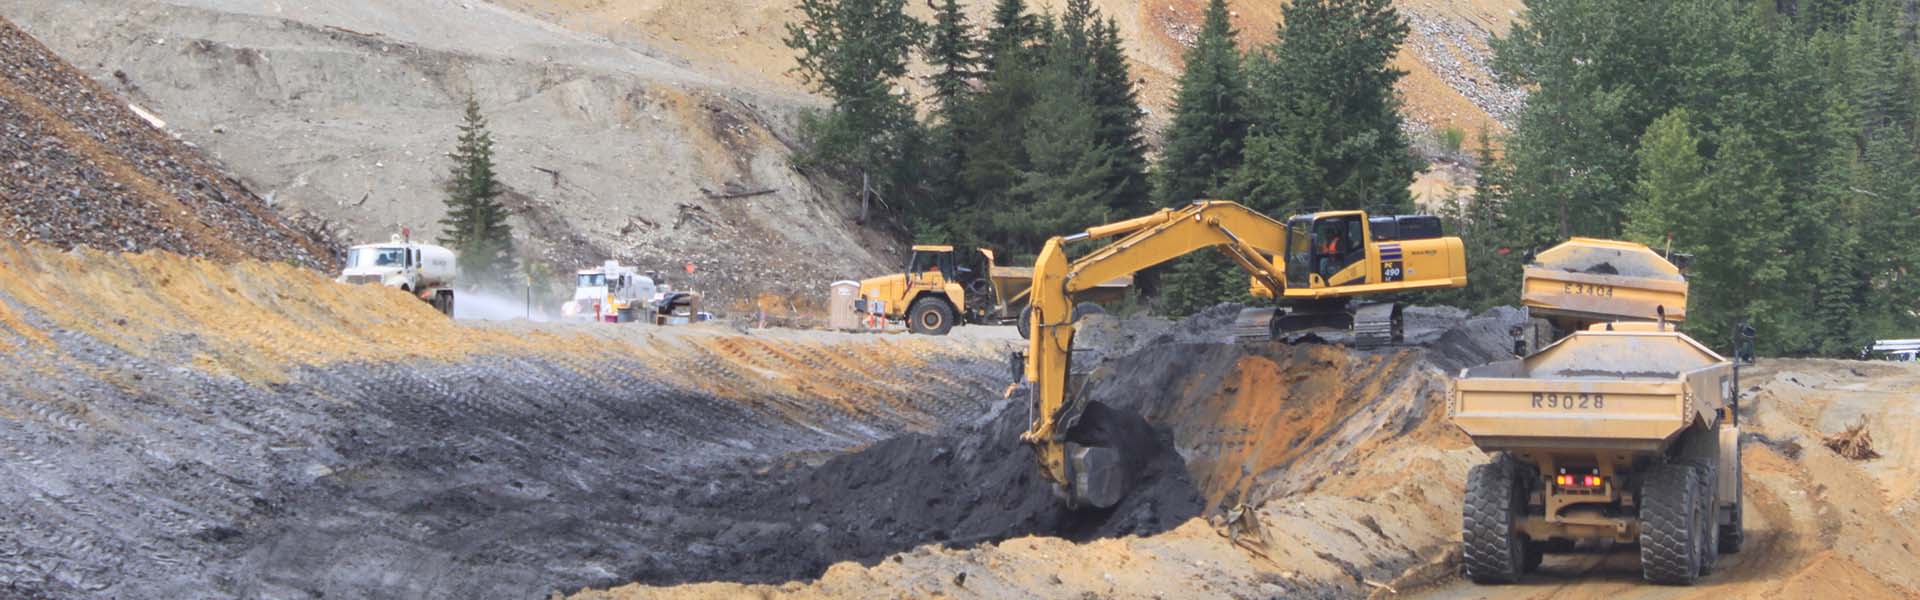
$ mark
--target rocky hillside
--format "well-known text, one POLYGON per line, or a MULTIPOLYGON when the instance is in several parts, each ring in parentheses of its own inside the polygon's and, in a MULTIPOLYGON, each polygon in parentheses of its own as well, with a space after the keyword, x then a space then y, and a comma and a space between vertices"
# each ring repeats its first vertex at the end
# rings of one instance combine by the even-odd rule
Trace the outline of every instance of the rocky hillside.
MULTIPOLYGON (((816 304, 827 282, 895 269, 904 250, 898 227, 860 223, 845 191, 792 165, 795 115, 822 103, 789 74, 794 55, 780 41, 797 10, 792 0, 689 2, 669 0, 340 0, 328 2, 257 2, 233 0, 0 0, 0 12, 52 47, 100 84, 165 120, 165 133, 201 148, 232 167, 239 185, 256 190, 279 212, 314 222, 345 243, 384 239, 403 225, 430 234, 443 214, 440 190, 462 103, 473 94, 490 118, 519 247, 564 283, 566 272, 613 258, 675 273, 675 283, 709 292, 708 308, 726 312, 816 304)), ((1506 31, 1519 0, 1402 0, 1413 29, 1398 65, 1410 73, 1402 85, 1415 137, 1435 127, 1500 130, 1522 95, 1496 82, 1486 69, 1488 36, 1506 31)), ((1199 29, 1203 0, 1095 0, 1126 36, 1154 131, 1165 124, 1182 53, 1199 29)), ((1249 45, 1272 39, 1279 3, 1235 1, 1237 26, 1249 45)), ((1438 171, 1415 186, 1424 197, 1448 184, 1438 171)), ((984 20, 990 1, 971 2, 976 20, 984 20)), ((1041 8, 1058 11, 1065 0, 1035 0, 1041 8)), ((927 4, 914 1, 911 10, 927 18, 927 4)))
MULTIPOLYGON (((796 0, 737 0, 726 2, 687 2, 675 0, 496 0, 501 4, 573 29, 670 48, 690 58, 725 64, 771 81, 798 87, 790 72, 794 54, 781 43, 786 24, 799 17, 796 0)), ((1409 18, 1411 33, 1396 66, 1409 72, 1401 86, 1414 130, 1456 126, 1471 133, 1484 125, 1498 132, 1505 127, 1499 122, 1518 108, 1524 94, 1495 80, 1488 67, 1487 39, 1504 32, 1521 9, 1521 0, 1399 0, 1398 7, 1409 18)), ((1207 0, 1094 0, 1096 7, 1119 23, 1141 84, 1143 98, 1151 112, 1150 125, 1165 125, 1185 49, 1195 41, 1207 0)), ((1237 28, 1248 46, 1272 41, 1283 3, 1274 0, 1230 0, 1237 28)), ((967 0, 975 24, 986 21, 992 0, 967 0)), ((1057 13, 1065 8, 1065 0, 1030 0, 1030 5, 1057 13)), ((928 2, 908 2, 910 11, 926 21, 932 18, 928 2)))
POLYGON ((441 190, 462 104, 473 94, 489 117, 516 236, 524 253, 556 271, 556 283, 572 271, 610 258, 675 272, 674 282, 719 296, 710 309, 740 308, 754 300, 784 308, 799 299, 823 298, 827 282, 893 266, 897 241, 855 224, 855 209, 791 165, 790 134, 794 113, 819 101, 787 87, 761 84, 637 40, 615 39, 565 29, 482 0, 344 0, 325 2, 261 2, 226 0, 0 0, 0 11, 106 85, 161 117, 170 132, 209 150, 282 211, 312 214, 345 242, 383 240, 402 225, 433 233, 444 211, 441 190), (763 289, 782 293, 783 299, 754 298, 763 289))
POLYGON ((323 237, 292 229, 244 185, 225 173, 225 167, 161 130, 137 108, 98 85, 6 19, 0 17, 0 239, 39 242, 65 248, 80 246, 130 252, 154 249, 227 259, 254 257, 320 268, 329 267, 335 255, 323 237))

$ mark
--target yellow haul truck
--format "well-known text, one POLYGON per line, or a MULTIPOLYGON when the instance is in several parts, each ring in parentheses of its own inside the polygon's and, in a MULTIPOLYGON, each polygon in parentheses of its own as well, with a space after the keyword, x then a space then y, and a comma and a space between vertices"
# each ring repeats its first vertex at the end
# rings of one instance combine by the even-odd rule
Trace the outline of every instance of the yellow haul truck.
MULTIPOLYGON (((1023 339, 1029 335, 1027 303, 1034 269, 998 265, 992 251, 985 249, 964 253, 946 245, 915 245, 905 272, 862 280, 855 303, 856 312, 896 321, 905 320, 913 333, 944 335, 956 324, 1016 324, 1023 339)), ((1106 281, 1075 294, 1076 317, 1103 311, 1102 305, 1120 301, 1132 283, 1132 276, 1125 276, 1106 281)))
POLYGON ((1544 553, 1566 551, 1584 539, 1638 545, 1644 578, 1654 583, 1688 585, 1711 572, 1719 552, 1738 552, 1744 538, 1736 366, 1662 320, 1597 324, 1562 339, 1528 357, 1467 369, 1457 378, 1451 408, 1453 421, 1494 459, 1469 471, 1463 513, 1463 573, 1479 583, 1511 583, 1540 564, 1544 553))
POLYGON ((1522 303, 1532 315, 1545 319, 1551 325, 1552 334, 1539 341, 1547 342, 1601 323, 1617 321, 1655 321, 1657 311, 1664 309, 1666 321, 1685 321, 1688 284, 1680 267, 1646 246, 1631 242, 1575 237, 1535 256, 1523 269, 1522 303))

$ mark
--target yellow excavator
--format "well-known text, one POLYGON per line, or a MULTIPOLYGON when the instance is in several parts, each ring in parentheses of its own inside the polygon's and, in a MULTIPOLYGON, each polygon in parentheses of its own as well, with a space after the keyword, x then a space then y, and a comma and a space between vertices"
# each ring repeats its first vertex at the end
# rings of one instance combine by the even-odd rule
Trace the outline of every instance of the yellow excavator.
POLYGON ((1438 218, 1427 216, 1371 216, 1362 211, 1334 211, 1295 216, 1281 222, 1238 203, 1217 200, 1199 202, 1050 239, 1037 254, 1028 309, 1032 329, 1026 352, 1015 354, 1015 365, 1025 372, 1010 393, 1026 395, 1031 422, 1021 439, 1033 448, 1042 471, 1069 508, 1107 508, 1124 498, 1137 460, 1129 440, 1138 429, 1120 421, 1127 418, 1088 399, 1071 376, 1072 345, 1075 329, 1072 296, 1088 288, 1207 248, 1223 252, 1251 275, 1251 292, 1257 297, 1274 298, 1287 309, 1269 322, 1274 339, 1299 328, 1352 328, 1356 346, 1398 342, 1402 331, 1399 305, 1390 303, 1350 306, 1357 297, 1398 292, 1464 287, 1468 282, 1461 239, 1441 235, 1438 218), (1067 245, 1118 238, 1070 261, 1067 245))

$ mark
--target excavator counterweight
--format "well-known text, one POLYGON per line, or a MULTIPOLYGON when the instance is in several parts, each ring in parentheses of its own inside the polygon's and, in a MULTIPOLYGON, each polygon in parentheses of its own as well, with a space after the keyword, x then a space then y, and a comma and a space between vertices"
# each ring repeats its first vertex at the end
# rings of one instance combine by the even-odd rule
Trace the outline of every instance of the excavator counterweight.
POLYGON ((1202 201, 1177 209, 1169 209, 1048 240, 1036 258, 1029 304, 1031 332, 1027 351, 1017 359, 1024 372, 1015 392, 1025 394, 1031 413, 1030 427, 1021 438, 1033 448, 1040 466, 1070 507, 1109 507, 1123 499, 1132 476, 1139 433, 1146 425, 1138 416, 1105 407, 1074 388, 1071 366, 1075 319, 1072 296, 1089 287, 1207 249, 1219 250, 1250 274, 1252 293, 1292 308, 1271 318, 1270 330, 1277 338, 1289 324, 1354 329, 1356 343, 1390 343, 1400 339, 1399 307, 1380 303, 1351 309, 1351 299, 1367 295, 1466 286, 1463 245, 1458 238, 1441 236, 1437 219, 1422 216, 1372 217, 1362 211, 1335 211, 1296 216, 1281 222, 1235 202, 1202 201), (1067 257, 1067 243, 1113 240, 1072 261, 1067 257))

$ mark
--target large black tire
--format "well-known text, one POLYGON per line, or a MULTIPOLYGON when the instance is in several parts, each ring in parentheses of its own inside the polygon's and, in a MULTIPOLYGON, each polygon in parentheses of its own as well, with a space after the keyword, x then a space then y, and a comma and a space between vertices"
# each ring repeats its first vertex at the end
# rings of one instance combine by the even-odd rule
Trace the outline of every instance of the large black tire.
POLYGON ((1524 516, 1526 494, 1518 476, 1519 464, 1504 453, 1496 455, 1491 462, 1473 467, 1468 475, 1463 513, 1463 574, 1475 583, 1492 584, 1517 582, 1528 566, 1528 547, 1516 526, 1524 516))
POLYGON ((1695 463, 1695 469, 1699 475, 1700 537, 1700 575, 1704 577, 1712 573, 1717 562, 1719 545, 1718 534, 1720 529, 1718 525, 1717 497, 1717 467, 1711 460, 1702 460, 1695 463))
POLYGON ((1101 314, 1107 313, 1103 306, 1092 302, 1080 302, 1074 306, 1072 317, 1075 322, 1088 315, 1101 314))
MULTIPOLYGON (((1734 554, 1740 552, 1744 539, 1744 526, 1743 522, 1744 506, 1743 496, 1744 492, 1743 469, 1737 468, 1730 474, 1721 474, 1735 478, 1735 489, 1731 510, 1731 520, 1729 524, 1719 526, 1719 534, 1718 553, 1723 554, 1734 554)), ((1734 461, 1734 465, 1740 465, 1740 452, 1736 443, 1734 461)))
POLYGON ((1684 463, 1670 463, 1656 466, 1649 470, 1642 484, 1640 516, 1641 520, 1640 547, 1643 576, 1649 582, 1670 585, 1693 585, 1700 576, 1701 557, 1700 506, 1700 472, 1691 465, 1684 463))
POLYGON ((946 335, 954 325, 954 312, 947 302, 936 299, 924 298, 917 301, 910 307, 908 315, 910 330, 915 333, 927 335, 946 335))

